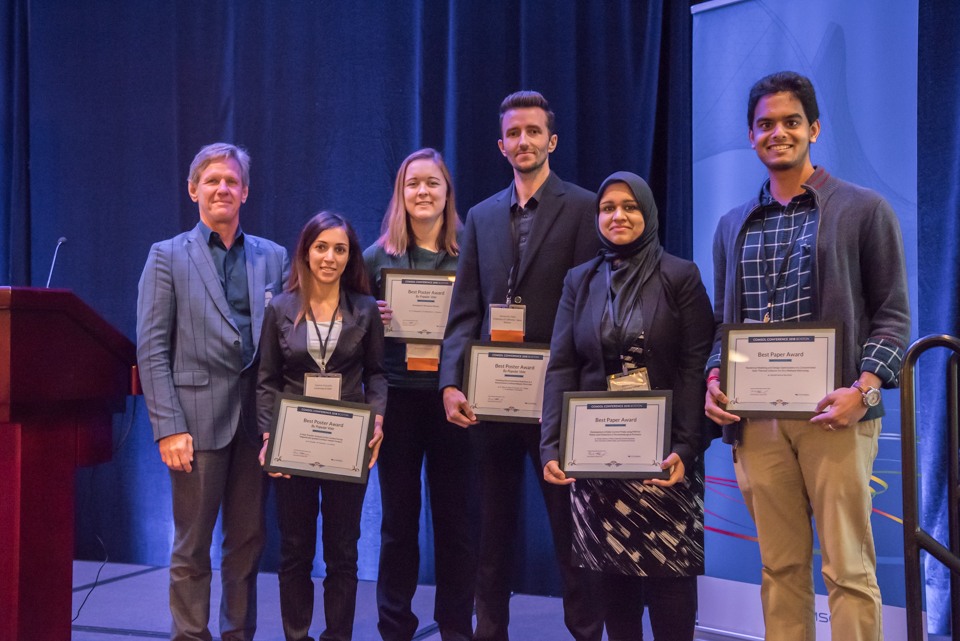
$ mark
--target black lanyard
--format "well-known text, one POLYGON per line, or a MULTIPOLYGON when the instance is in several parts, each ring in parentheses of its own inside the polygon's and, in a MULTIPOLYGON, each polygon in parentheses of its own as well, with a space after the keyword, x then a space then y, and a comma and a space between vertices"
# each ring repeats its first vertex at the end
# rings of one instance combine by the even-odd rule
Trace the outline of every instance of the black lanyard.
POLYGON ((517 285, 516 279, 517 279, 521 260, 520 249, 520 233, 517 228, 517 217, 521 215, 525 210, 534 215, 535 210, 539 203, 532 195, 526 205, 521 207, 518 199, 516 211, 510 210, 511 233, 513 245, 513 262, 508 276, 507 287, 506 304, 511 305, 514 291, 517 285), (537 205, 533 208, 527 209, 532 200, 537 205))
POLYGON ((607 290, 606 303, 608 315, 613 326, 613 332, 617 347, 617 351, 620 352, 621 367, 625 376, 627 372, 625 353, 631 345, 625 345, 626 338, 624 334, 628 328, 635 308, 640 298, 640 292, 639 287, 635 299, 628 308, 627 315, 622 325, 618 322, 613 305, 612 278, 612 267, 610 262, 607 262, 606 276, 607 290))
POLYGON ((517 229, 516 217, 523 210, 517 203, 518 209, 516 213, 510 211, 511 233, 513 244, 513 262, 508 275, 506 301, 507 306, 512 303, 513 291, 516 285, 515 279, 519 270, 520 256, 520 248, 519 233, 517 229))
MULTIPOLYGON (((775 242, 773 259, 771 260, 766 242, 765 227, 767 219, 766 213, 761 222, 761 244, 760 249, 763 258, 764 278, 767 294, 767 310, 764 322, 772 321, 772 312, 774 305, 776 289, 784 274, 796 244, 802 234, 804 228, 808 221, 811 212, 809 208, 805 213, 803 222, 797 226, 792 234, 788 250, 785 254, 776 275, 773 274, 772 265, 776 258, 776 247, 780 244, 775 242)), ((781 221, 786 215, 785 211, 780 214, 781 221)))
POLYGON ((311 308, 311 319, 313 323, 320 346, 321 361, 320 365, 321 369, 321 373, 325 373, 326 365, 326 349, 333 331, 339 309, 339 300, 331 318, 330 325, 326 339, 321 338, 319 327, 311 308))

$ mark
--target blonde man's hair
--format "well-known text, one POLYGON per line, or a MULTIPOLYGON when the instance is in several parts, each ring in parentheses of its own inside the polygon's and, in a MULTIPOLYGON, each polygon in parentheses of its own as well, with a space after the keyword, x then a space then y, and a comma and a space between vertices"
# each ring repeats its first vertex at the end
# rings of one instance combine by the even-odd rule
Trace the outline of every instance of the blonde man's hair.
POLYGON ((249 176, 250 156, 243 148, 227 143, 219 142, 202 147, 191 163, 188 177, 188 181, 194 186, 198 185, 202 172, 214 161, 230 158, 234 159, 240 167, 242 186, 245 187, 249 186, 249 176))

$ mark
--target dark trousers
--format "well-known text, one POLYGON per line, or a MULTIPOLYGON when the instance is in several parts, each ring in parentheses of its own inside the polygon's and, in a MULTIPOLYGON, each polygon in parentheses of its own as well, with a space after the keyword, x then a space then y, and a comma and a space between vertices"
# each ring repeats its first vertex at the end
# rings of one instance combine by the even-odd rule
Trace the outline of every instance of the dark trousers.
POLYGON ((427 491, 432 513, 436 578, 434 617, 444 638, 471 639, 476 566, 470 525, 472 456, 468 430, 447 422, 440 394, 437 390, 417 390, 390 388, 384 420, 385 435, 378 462, 382 509, 381 546, 377 592, 380 634, 385 641, 411 641, 420 623, 410 608, 417 587, 419 570, 419 523, 421 507, 421 469, 426 455, 427 491))
POLYGON ((564 622, 576 641, 600 641, 603 623, 599 599, 599 582, 596 573, 574 567, 570 562, 572 535, 569 488, 550 484, 543 480, 539 451, 540 435, 539 425, 488 422, 469 428, 479 463, 482 512, 482 526, 476 596, 477 625, 474 640, 506 641, 508 637, 510 582, 514 562, 525 459, 529 456, 538 475, 549 518, 563 586, 564 622))
POLYGON ((171 638, 177 641, 207 641, 212 638, 209 631, 211 566, 210 547, 218 514, 222 509, 222 531, 223 535, 221 569, 222 592, 220 614, 220 634, 224 641, 251 640, 256 628, 256 588, 257 574, 266 537, 264 518, 264 476, 258 461, 258 449, 239 428, 230 445, 214 451, 195 451, 191 472, 170 471, 173 499, 173 513, 175 530, 170 569, 170 606, 172 617, 171 638))
POLYGON ((318 639, 333 641, 348 641, 352 636, 358 579, 358 556, 357 543, 361 533, 360 524, 366 484, 294 476, 289 479, 275 478, 278 522, 280 533, 280 564, 278 572, 282 626, 287 641, 310 641, 308 634, 313 615, 314 601, 314 586, 311 576, 316 549, 318 515, 322 515, 322 544, 326 575, 323 581, 323 599, 326 628, 318 639))
POLYGON ((694 641, 697 606, 697 576, 683 577, 643 577, 606 574, 601 574, 602 592, 606 610, 605 619, 609 641, 642 641, 642 616, 644 603, 648 606, 654 641, 694 641))

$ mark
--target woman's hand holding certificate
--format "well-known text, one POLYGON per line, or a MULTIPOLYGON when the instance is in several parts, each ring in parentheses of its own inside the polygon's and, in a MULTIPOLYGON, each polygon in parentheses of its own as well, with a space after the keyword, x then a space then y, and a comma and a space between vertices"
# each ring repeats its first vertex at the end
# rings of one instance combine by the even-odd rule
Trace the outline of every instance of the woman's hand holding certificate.
MULTIPOLYGON (((559 468, 563 475, 571 473, 584 478, 625 478, 658 479, 658 485, 671 485, 681 478, 684 471, 678 457, 670 452, 670 438, 672 390, 609 392, 564 392, 561 423, 559 468), (672 473, 662 471, 673 466, 672 473)), ((565 480, 548 466, 544 469, 546 481, 554 483, 565 480), (553 478, 546 477, 551 471, 553 478)))
POLYGON ((265 442, 263 456, 264 469, 273 476, 298 475, 365 483, 368 471, 376 461, 383 436, 381 415, 373 415, 371 405, 287 394, 280 394, 277 398, 273 422, 268 438, 265 442))
POLYGON ((453 271, 400 269, 381 268, 381 298, 378 302, 387 337, 403 341, 440 343, 442 340, 448 318, 455 275, 453 271))

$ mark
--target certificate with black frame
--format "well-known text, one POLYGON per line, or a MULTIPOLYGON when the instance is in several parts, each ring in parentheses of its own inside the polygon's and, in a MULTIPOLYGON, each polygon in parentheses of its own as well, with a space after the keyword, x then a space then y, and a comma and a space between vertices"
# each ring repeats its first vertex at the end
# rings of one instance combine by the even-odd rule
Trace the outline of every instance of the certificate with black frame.
POLYGON ((441 344, 448 318, 456 272, 441 270, 421 270, 381 268, 380 296, 393 311, 391 323, 384 328, 386 338, 408 343, 441 344))
POLYGON ((588 392, 564 392, 560 428, 560 466, 566 475, 576 478, 669 479, 669 471, 661 469, 660 465, 670 453, 672 409, 672 390, 658 390, 654 391, 588 392))
POLYGON ((817 415, 816 406, 825 396, 841 386, 843 327, 841 323, 817 322, 722 324, 720 387, 729 400, 725 409, 743 418, 761 418, 808 419, 817 415))
POLYGON ((367 483, 371 451, 367 446, 373 436, 375 425, 374 409, 371 405, 288 394, 278 394, 263 469, 269 472, 361 483, 367 483))
POLYGON ((549 344, 521 343, 471 340, 467 342, 464 361, 463 391, 478 420, 489 421, 538 423, 541 417, 545 376, 550 355, 549 344))

